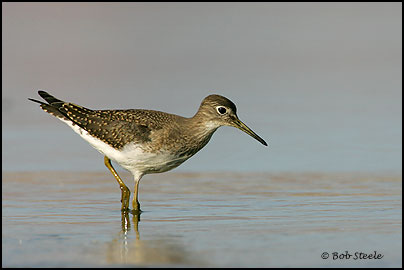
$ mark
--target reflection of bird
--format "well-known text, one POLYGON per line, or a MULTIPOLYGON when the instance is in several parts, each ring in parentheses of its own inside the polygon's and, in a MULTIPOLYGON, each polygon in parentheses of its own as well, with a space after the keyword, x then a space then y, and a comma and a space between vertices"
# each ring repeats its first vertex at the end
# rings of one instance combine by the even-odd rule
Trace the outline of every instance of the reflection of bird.
POLYGON ((122 228, 118 237, 108 242, 105 254, 107 263, 112 265, 141 266, 198 266, 196 267, 206 266, 206 262, 199 253, 197 254, 192 253, 181 241, 179 235, 171 235, 169 231, 164 231, 164 234, 159 233, 155 233, 147 235, 147 239, 141 239, 138 225, 141 213, 133 213, 131 220, 128 211, 121 211, 122 228), (133 237, 133 228, 137 238, 133 237))
MULTIPOLYGON (((122 228, 122 232, 123 234, 127 234, 130 230, 131 223, 130 222, 129 215, 127 211, 122 211, 121 216, 122 228)), ((140 235, 139 231, 138 226, 140 220, 140 216, 141 212, 136 213, 135 211, 133 214, 133 217, 134 227, 136 235, 136 239, 140 240, 140 235)))
POLYGON ((43 110, 55 116, 67 124, 84 139, 105 156, 104 160, 105 164, 115 177, 120 186, 122 194, 121 199, 123 211, 129 210, 130 191, 112 166, 110 160, 112 159, 134 175, 135 185, 133 204, 133 211, 139 212, 138 191, 139 182, 143 175, 168 171, 178 166, 196 153, 207 144, 214 132, 221 126, 233 126, 245 132, 266 146, 267 143, 237 118, 235 104, 225 97, 218 95, 207 96, 202 102, 196 114, 191 119, 159 111, 135 109, 127 110, 91 110, 78 105, 60 100, 43 91, 38 91, 39 95, 48 103, 32 99, 30 100, 41 104, 43 110))

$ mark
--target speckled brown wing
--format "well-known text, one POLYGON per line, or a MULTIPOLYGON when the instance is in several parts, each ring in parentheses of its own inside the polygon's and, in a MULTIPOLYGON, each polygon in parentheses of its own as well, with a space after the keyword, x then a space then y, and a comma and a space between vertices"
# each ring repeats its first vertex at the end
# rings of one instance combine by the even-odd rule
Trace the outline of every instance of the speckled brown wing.
POLYGON ((143 143, 151 141, 150 134, 152 129, 156 130, 160 128, 159 126, 144 117, 144 112, 139 110, 91 110, 72 103, 65 103, 58 109, 76 124, 85 130, 91 135, 99 139, 117 149, 119 149, 131 142, 143 143))
POLYGON ((39 91, 40 96, 46 100, 49 104, 32 99, 31 100, 40 103, 43 110, 65 121, 71 121, 73 125, 77 125, 86 131, 91 135, 99 139, 117 149, 119 149, 131 142, 145 143, 151 140, 150 137, 152 130, 157 130, 162 128, 161 121, 169 116, 162 112, 147 110, 92 110, 73 103, 64 102, 43 91, 39 91))

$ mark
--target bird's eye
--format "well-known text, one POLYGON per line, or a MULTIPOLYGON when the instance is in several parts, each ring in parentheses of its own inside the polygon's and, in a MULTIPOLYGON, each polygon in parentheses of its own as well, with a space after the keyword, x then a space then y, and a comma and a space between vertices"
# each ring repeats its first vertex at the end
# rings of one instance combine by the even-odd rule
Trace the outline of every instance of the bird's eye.
POLYGON ((215 109, 217 109, 218 113, 222 115, 226 113, 227 111, 225 107, 219 106, 215 109))

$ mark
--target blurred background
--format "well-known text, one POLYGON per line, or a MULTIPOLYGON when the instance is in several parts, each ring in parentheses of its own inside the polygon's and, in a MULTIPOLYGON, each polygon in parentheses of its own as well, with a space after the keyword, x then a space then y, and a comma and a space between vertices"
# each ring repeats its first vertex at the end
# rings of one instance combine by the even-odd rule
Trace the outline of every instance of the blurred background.
MULTIPOLYGON (((103 3, 2 3, 2 248, 3 267, 23 267, 188 266, 205 267, 333 267, 342 265, 356 267, 402 267, 402 3, 103 3), (61 99, 94 109, 154 109, 189 117, 194 115, 204 97, 213 93, 224 95, 237 104, 238 117, 269 143, 267 148, 240 130, 228 127, 219 128, 207 146, 172 172, 146 176, 139 193, 143 211, 141 221, 121 215, 118 186, 104 165, 103 157, 64 123, 44 112, 27 98, 41 99, 36 93, 41 88, 61 99), (325 260, 320 256, 325 252, 350 252, 381 253, 385 258, 377 260, 325 260)), ((128 186, 133 187, 130 174, 115 166, 128 186)))
POLYGON ((63 123, 44 112, 27 98, 38 98, 37 89, 43 89, 63 100, 73 102, 92 109, 120 109, 139 108, 160 110, 189 117, 195 113, 204 97, 213 93, 224 95, 237 105, 239 118, 269 143, 269 147, 265 147, 241 131, 228 127, 220 128, 203 150, 181 166, 175 171, 298 172, 392 172, 401 174, 402 152, 402 3, 2 3, 2 159, 3 171, 41 171, 45 170, 104 171, 103 157, 63 123))

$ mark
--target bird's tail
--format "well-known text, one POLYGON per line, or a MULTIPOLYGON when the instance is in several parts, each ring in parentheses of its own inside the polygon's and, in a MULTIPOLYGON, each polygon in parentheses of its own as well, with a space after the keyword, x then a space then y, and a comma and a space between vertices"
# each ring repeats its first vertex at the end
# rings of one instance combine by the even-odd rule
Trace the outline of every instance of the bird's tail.
POLYGON ((28 99, 34 102, 41 104, 40 106, 44 111, 49 113, 59 118, 61 118, 65 120, 69 120, 64 113, 63 113, 59 110, 65 103, 65 102, 56 98, 48 93, 44 91, 39 90, 38 93, 47 103, 40 101, 35 99, 29 98, 28 99))

